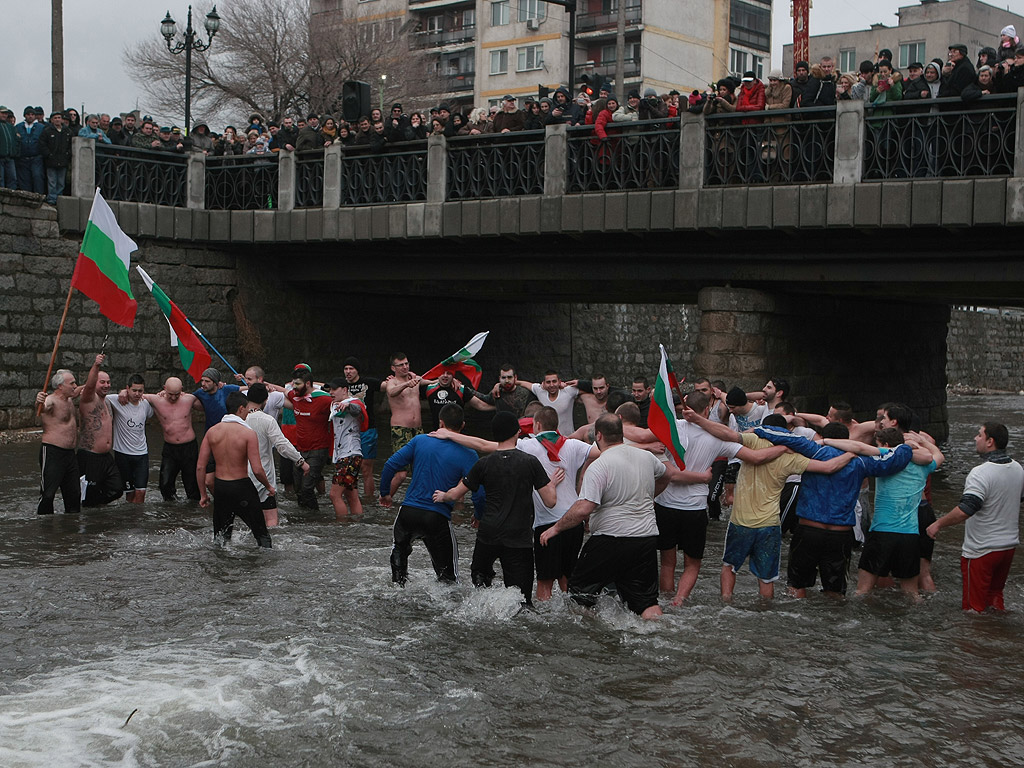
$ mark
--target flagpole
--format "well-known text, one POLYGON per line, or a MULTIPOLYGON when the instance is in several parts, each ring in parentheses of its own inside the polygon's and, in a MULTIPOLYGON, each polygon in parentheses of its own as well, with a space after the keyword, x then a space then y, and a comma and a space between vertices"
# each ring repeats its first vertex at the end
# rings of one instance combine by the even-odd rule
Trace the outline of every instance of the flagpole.
POLYGON ((199 337, 224 363, 236 378, 239 374, 238 373, 223 356, 190 320, 186 317, 186 321, 199 337))
MULTIPOLYGON (((47 393, 52 372, 61 336, 68 312, 73 290, 73 285, 69 283, 69 288, 63 312, 55 340, 46 376, 43 387, 43 392, 47 393)), ((37 405, 37 416, 42 413, 43 404, 37 405)))

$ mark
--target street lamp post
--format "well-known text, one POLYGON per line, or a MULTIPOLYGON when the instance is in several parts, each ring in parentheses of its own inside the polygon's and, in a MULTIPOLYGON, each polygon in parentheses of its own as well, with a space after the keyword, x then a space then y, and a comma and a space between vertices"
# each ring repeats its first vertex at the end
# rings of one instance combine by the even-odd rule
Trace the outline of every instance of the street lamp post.
POLYGON ((197 38, 197 32, 192 25, 192 5, 188 7, 187 23, 183 41, 175 43, 176 23, 168 11, 160 26, 161 34, 165 39, 168 50, 175 55, 184 51, 186 55, 185 74, 185 118, 184 135, 188 135, 191 123, 191 67, 192 51, 202 52, 209 48, 215 35, 219 28, 221 20, 216 11, 216 5, 206 16, 204 24, 207 34, 206 44, 197 38))
POLYGON ((383 114, 384 108, 384 89, 387 77, 387 74, 381 74, 380 79, 379 99, 380 103, 380 109, 383 114))

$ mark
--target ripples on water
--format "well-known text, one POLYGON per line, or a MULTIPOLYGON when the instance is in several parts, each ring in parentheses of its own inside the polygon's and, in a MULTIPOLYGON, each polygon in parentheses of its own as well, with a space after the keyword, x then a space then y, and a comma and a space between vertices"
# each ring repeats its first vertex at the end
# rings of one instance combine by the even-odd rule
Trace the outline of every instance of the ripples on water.
MULTIPOLYGON (((232 545, 216 550, 206 514, 189 505, 151 501, 140 509, 123 503, 79 517, 35 518, 36 446, 0 447, 7 471, 0 502, 0 766, 319 766, 327 764, 361 766, 997 766, 1024 764, 1022 711, 1024 578, 1019 557, 1011 575, 1006 616, 969 616, 960 612, 958 529, 944 531, 932 566, 940 592, 913 606, 894 591, 840 604, 824 599, 759 601, 750 572, 740 574, 734 604, 722 605, 716 589, 725 523, 712 523, 704 570, 691 602, 655 623, 641 622, 611 599, 603 599, 596 616, 582 616, 560 599, 521 613, 517 591, 435 584, 425 550, 417 543, 407 589, 391 586, 389 566, 391 512, 371 509, 363 521, 338 524, 282 504, 287 524, 275 532, 273 552, 258 552, 242 524, 232 545)), ((945 512, 956 502, 966 473, 977 462, 971 441, 978 422, 995 415, 1020 433, 1024 398, 960 398, 952 402, 950 460, 935 484, 936 508, 945 512)), ((463 568, 467 568, 475 533, 464 523, 457 528, 463 568)))

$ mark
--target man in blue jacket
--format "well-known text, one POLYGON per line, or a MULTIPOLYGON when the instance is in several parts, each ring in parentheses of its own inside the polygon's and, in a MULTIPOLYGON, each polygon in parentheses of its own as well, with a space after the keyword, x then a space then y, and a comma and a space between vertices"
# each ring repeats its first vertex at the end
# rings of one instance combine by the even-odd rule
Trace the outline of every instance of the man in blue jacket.
MULTIPOLYGON (((387 461, 382 471, 380 486, 382 490, 390 489, 395 473, 412 463, 413 473, 394 524, 394 543, 391 560, 393 582, 405 586, 408 574, 408 561, 414 539, 423 539, 438 579, 447 582, 458 581, 458 547, 451 521, 452 504, 433 500, 434 490, 451 488, 457 485, 478 460, 475 452, 450 441, 425 435, 417 435, 387 461)), ((464 410, 454 403, 441 408, 438 416, 441 427, 460 433, 464 424, 464 410)), ((483 514, 484 494, 482 488, 471 495, 477 512, 483 514)), ((381 501, 384 506, 391 506, 391 495, 382 495, 381 501)))
POLYGON ((17 181, 19 190, 42 194, 46 194, 46 186, 43 161, 39 146, 39 140, 45 127, 42 121, 42 110, 30 106, 25 108, 23 121, 14 127, 20 138, 20 155, 17 160, 16 165, 17 181))
MULTIPOLYGON (((803 475, 796 511, 798 523, 792 535, 787 573, 788 589, 793 596, 802 598, 820 575, 823 591, 834 596, 844 595, 847 588, 847 576, 854 538, 853 528, 856 523, 855 510, 861 485, 865 477, 881 477, 893 475, 903 470, 914 457, 909 445, 901 445, 891 451, 883 451, 879 456, 859 456, 834 474, 807 473, 803 475)), ((778 428, 756 427, 754 434, 776 445, 784 445, 807 458, 825 461, 841 454, 842 450, 778 428)), ((841 423, 829 423, 821 430, 822 439, 849 439, 849 429, 841 423)))

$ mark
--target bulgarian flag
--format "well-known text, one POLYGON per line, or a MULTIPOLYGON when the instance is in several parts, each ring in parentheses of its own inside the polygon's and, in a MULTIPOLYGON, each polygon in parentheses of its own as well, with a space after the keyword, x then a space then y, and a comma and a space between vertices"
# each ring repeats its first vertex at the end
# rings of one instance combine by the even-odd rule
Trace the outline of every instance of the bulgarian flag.
POLYGON ((211 356, 199 339, 188 319, 178 307, 150 277, 141 267, 136 267, 146 286, 157 302, 169 325, 171 347, 177 347, 183 367, 196 382, 200 381, 203 371, 211 366, 211 356))
POLYGON ((461 350, 423 374, 424 379, 434 379, 446 371, 463 374, 467 378, 474 389, 478 388, 482 375, 481 366, 472 359, 481 349, 487 337, 489 332, 481 332, 474 336, 461 350))
POLYGON ((137 305, 130 288, 129 275, 130 254, 138 249, 138 245, 120 230, 113 213, 97 187, 92 207, 72 279, 71 285, 98 304, 101 313, 112 321, 126 327, 133 327, 137 305))
POLYGON ((659 372, 655 385, 648 417, 648 427, 665 446, 667 451, 672 457, 679 469, 685 469, 685 461, 686 441, 681 431, 675 415, 673 396, 675 376, 663 345, 659 345, 661 353, 661 360, 659 372))

